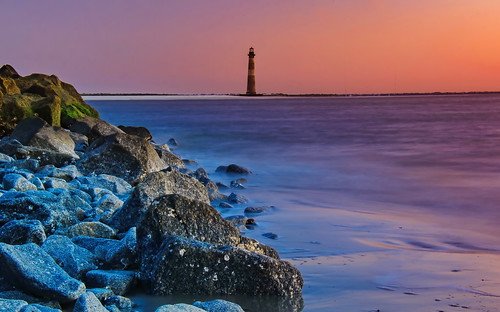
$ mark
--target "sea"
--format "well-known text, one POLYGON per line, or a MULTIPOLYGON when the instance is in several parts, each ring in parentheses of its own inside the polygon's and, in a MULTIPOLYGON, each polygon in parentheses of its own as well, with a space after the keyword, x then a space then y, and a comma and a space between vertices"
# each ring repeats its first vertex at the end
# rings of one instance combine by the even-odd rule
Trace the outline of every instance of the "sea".
MULTIPOLYGON (((196 161, 198 165, 189 165, 190 169, 205 168, 211 179, 229 185, 233 178, 215 171, 220 165, 238 164, 251 170, 243 189, 221 190, 227 194, 235 192, 248 198, 251 202, 228 208, 217 208, 223 216, 242 215, 246 206, 268 206, 269 211, 252 216, 257 224, 243 233, 277 249, 283 259, 291 262, 302 272, 305 282, 303 293, 303 311, 487 311, 500 311, 500 94, 471 94, 467 95, 301 97, 192 96, 89 96, 84 99, 99 111, 102 119, 116 125, 148 127, 156 144, 164 144, 174 137, 179 144, 171 149, 183 158, 196 161)), ((159 304, 214 299, 218 296, 192 297, 188 296, 152 297, 140 294, 133 298, 140 311, 154 311, 159 304)), ((247 311, 287 312, 272 303, 263 308, 255 302, 272 299, 231 297, 247 311)))

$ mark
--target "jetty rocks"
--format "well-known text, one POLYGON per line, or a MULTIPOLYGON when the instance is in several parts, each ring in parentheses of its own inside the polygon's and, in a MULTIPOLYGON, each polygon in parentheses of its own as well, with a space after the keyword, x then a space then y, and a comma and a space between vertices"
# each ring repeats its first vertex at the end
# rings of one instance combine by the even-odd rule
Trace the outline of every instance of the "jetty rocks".
MULTIPOLYGON (((143 292, 155 295, 201 295, 205 297, 248 296, 254 311, 301 311, 303 307, 302 291, 303 280, 299 271, 286 261, 281 260, 276 250, 242 234, 232 221, 224 219, 213 205, 229 201, 203 168, 194 171, 186 168, 182 160, 165 145, 155 145, 147 128, 138 127, 114 126, 98 118, 97 111, 85 103, 73 87, 52 76, 37 74, 22 77, 8 64, 0 69, 0 203, 0 311, 141 311, 126 295, 143 292)), ((240 305, 223 300, 159 306, 156 311, 244 311, 240 305)), ((231 165, 220 170, 232 174, 252 174, 248 169, 231 165)))

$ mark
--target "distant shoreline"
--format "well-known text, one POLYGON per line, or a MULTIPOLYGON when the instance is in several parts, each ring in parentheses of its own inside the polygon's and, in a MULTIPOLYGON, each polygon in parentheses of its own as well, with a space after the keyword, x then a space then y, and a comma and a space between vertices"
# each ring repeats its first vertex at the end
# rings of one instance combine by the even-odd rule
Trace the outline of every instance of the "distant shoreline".
POLYGON ((199 93, 201 94, 161 93, 81 93, 82 96, 184 96, 230 96, 253 97, 258 97, 262 96, 269 97, 367 97, 390 96, 428 96, 451 95, 479 95, 500 94, 500 91, 471 91, 467 92, 419 92, 397 93, 364 93, 342 94, 334 94, 336 93, 328 94, 315 93, 299 94, 275 93, 250 95, 233 93, 209 94, 199 93))

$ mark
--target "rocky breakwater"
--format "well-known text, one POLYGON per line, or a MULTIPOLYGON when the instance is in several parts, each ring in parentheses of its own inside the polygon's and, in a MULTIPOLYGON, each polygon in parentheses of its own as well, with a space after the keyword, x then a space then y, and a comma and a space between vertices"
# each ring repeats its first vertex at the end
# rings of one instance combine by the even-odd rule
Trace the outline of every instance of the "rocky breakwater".
MULTIPOLYGON (((248 295, 276 299, 272 308, 254 307, 263 311, 300 311, 302 307, 301 293, 303 282, 300 272, 286 261, 281 260, 274 249, 244 236, 210 204, 229 197, 220 192, 217 185, 202 168, 192 172, 185 168, 182 160, 169 150, 169 146, 152 144, 150 132, 143 128, 115 126, 95 117, 97 113, 78 96, 71 100, 74 88, 53 76, 35 74, 42 82, 30 85, 10 67, 0 69, 2 114, 0 122, 5 132, 0 144, 0 311, 134 311, 134 303, 125 296, 132 291, 145 291, 155 295, 178 294, 213 295, 248 295), (3 107, 15 107, 18 100, 23 102, 24 113, 14 118, 4 112, 3 107), (37 113, 35 109, 56 98, 52 114, 37 113)), ((156 311, 243 311, 240 306, 223 300, 197 302, 192 305, 180 304, 160 306, 156 311)))

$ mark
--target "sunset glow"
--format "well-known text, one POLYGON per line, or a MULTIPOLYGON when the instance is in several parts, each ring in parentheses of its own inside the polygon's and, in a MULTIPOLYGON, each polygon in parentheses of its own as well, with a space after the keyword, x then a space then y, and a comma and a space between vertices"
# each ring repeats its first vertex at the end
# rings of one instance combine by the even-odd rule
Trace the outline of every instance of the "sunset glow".
POLYGON ((217 0, 213 1, 99 1, 71 2, 54 0, 41 2, 34 1, 4 1, 0 15, 0 24, 4 31, 0 62, 11 64, 23 75, 34 72, 55 73, 82 92, 229 93, 244 93, 246 89, 247 53, 250 46, 255 48, 257 91, 265 93, 361 93, 463 91, 500 91, 500 2, 496 0, 431 0, 413 1, 385 0, 325 0, 272 2, 260 0, 248 1, 217 0))

